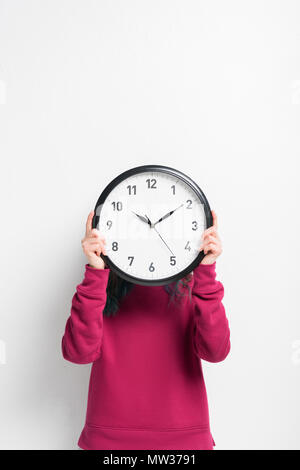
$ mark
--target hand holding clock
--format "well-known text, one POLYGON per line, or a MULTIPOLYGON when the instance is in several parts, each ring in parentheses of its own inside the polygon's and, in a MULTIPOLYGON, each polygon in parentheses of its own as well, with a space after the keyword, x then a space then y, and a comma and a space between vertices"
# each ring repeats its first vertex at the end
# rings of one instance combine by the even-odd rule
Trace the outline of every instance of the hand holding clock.
POLYGON ((218 226, 217 223, 217 217, 215 211, 211 211, 213 219, 213 225, 204 231, 202 237, 202 243, 200 247, 200 251, 203 250, 206 256, 202 260, 200 264, 213 264, 216 260, 218 256, 222 253, 222 247, 220 238, 217 231, 218 226))
POLYGON ((85 236, 82 240, 81 243, 83 251, 87 258, 89 263, 89 266, 96 269, 105 269, 105 263, 99 255, 103 252, 104 255, 107 255, 105 246, 106 242, 104 236, 99 233, 101 232, 97 229, 92 229, 92 222, 94 211, 91 211, 88 216, 86 224, 86 231, 85 236))

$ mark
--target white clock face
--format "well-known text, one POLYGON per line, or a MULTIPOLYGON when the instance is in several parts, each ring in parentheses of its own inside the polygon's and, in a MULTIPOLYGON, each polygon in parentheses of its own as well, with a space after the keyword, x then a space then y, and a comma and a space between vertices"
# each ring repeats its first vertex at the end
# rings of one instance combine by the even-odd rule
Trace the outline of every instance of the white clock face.
POLYGON ((203 205, 196 193, 184 180, 165 172, 155 171, 145 172, 134 174, 117 184, 108 195, 102 205, 97 208, 97 212, 100 216, 98 228, 105 238, 108 258, 124 273, 140 280, 151 281, 162 281, 178 275, 188 267, 198 256, 201 243, 201 236, 206 228, 206 219, 203 205))

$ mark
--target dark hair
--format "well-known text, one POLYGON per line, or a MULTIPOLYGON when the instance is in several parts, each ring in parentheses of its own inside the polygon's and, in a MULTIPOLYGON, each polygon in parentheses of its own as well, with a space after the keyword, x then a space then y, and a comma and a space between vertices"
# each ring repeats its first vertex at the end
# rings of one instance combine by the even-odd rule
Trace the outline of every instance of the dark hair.
MULTIPOLYGON (((125 280, 121 278, 115 273, 111 269, 109 276, 106 292, 107 296, 106 304, 103 313, 106 316, 114 316, 119 309, 120 303, 123 297, 125 297, 131 290, 135 284, 125 280)), ((189 284, 192 277, 192 273, 188 273, 184 278, 174 282, 164 285, 164 288, 170 296, 169 304, 174 303, 175 307, 179 305, 178 299, 184 297, 188 294, 190 302, 191 300, 191 290, 189 284)))

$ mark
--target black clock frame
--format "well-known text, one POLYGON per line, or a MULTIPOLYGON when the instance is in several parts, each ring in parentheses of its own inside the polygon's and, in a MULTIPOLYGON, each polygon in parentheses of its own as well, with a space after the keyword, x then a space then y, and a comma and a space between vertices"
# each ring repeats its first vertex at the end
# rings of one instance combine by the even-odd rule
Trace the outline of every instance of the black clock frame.
MULTIPOLYGON (((94 211, 94 216, 92 222, 92 227, 97 228, 99 224, 101 209, 99 210, 109 194, 118 184, 127 178, 136 174, 147 172, 160 172, 167 173, 182 180, 184 182, 191 188, 204 206, 204 210, 206 219, 206 228, 212 226, 213 222, 210 206, 203 192, 197 184, 189 177, 180 171, 172 168, 161 165, 144 165, 142 166, 134 167, 120 174, 109 183, 102 192, 97 201, 94 211)), ((141 279, 126 273, 116 266, 108 256, 101 253, 101 257, 109 268, 113 270, 116 274, 127 281, 136 284, 148 286, 150 285, 155 286, 165 285, 176 281, 183 278, 195 268, 201 262, 205 255, 202 249, 191 264, 179 273, 177 273, 167 278, 152 280, 141 279)))

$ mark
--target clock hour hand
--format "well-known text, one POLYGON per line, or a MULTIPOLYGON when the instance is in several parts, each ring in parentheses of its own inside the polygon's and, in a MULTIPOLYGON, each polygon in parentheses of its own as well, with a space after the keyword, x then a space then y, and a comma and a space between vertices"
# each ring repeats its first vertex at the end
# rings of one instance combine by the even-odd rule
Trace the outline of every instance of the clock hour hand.
POLYGON ((158 221, 153 224, 153 227, 156 227, 154 226, 164 220, 170 216, 177 210, 183 206, 185 204, 182 204, 175 209, 169 212, 159 219, 158 221))
POLYGON ((132 212, 141 220, 146 223, 150 225, 151 227, 151 224, 149 220, 148 218, 148 220, 144 217, 138 214, 133 211, 130 212, 132 212))

